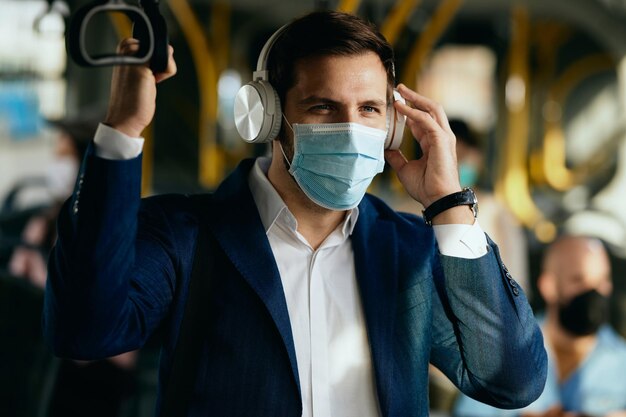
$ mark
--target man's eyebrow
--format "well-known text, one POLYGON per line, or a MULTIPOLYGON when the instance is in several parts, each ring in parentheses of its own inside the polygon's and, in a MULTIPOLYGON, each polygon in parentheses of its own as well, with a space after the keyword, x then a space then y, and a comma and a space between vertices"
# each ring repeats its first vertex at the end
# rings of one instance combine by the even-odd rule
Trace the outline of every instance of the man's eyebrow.
POLYGON ((314 95, 312 95, 305 98, 298 103, 298 104, 302 105, 306 105, 315 103, 334 104, 338 104, 339 102, 335 100, 325 97, 314 95))
POLYGON ((386 106, 387 104, 387 102, 383 100, 380 100, 377 99, 373 100, 367 100, 363 102, 360 103, 361 106, 366 106, 377 107, 386 106))
MULTIPOLYGON (((315 103, 332 104, 336 105, 341 103, 337 101, 323 96, 312 95, 305 98, 298 103, 300 105, 306 105, 315 103)), ((370 99, 359 103, 360 106, 366 106, 377 107, 386 106, 386 101, 382 100, 374 99, 370 99)))

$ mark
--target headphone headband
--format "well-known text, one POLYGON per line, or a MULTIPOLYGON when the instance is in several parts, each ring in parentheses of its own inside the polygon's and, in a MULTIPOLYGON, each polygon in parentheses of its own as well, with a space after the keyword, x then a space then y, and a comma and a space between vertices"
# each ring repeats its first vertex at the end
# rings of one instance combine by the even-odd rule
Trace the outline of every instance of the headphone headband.
POLYGON ((261 51, 257 63, 257 68, 253 75, 253 81, 262 80, 269 81, 267 66, 268 57, 271 50, 274 44, 285 30, 286 30, 290 23, 287 23, 274 32, 271 36, 266 42, 261 51))

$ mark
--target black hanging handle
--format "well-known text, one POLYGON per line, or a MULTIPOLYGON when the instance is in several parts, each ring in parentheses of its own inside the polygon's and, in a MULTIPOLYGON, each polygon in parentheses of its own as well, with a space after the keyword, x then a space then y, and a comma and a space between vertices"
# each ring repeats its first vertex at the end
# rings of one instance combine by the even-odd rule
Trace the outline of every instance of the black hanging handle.
POLYGON ((88 67, 123 65, 141 65, 149 62, 151 69, 155 72, 161 72, 166 69, 168 58, 168 36, 165 21, 158 8, 158 0, 140 0, 140 7, 124 3, 122 0, 96 0, 82 7, 72 16, 67 37, 67 48, 70 55, 77 64, 88 67), (97 14, 115 12, 124 13, 133 23, 133 37, 140 41, 139 49, 135 55, 121 55, 116 53, 91 55, 87 50, 86 41, 86 31, 92 18, 97 14))

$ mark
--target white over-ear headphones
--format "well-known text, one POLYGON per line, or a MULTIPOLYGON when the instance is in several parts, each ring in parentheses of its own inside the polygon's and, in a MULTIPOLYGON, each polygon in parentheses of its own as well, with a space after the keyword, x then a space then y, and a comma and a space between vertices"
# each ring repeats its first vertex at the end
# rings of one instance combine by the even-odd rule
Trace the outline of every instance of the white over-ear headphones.
MULTIPOLYGON (((392 102, 387 109, 388 126, 387 135, 385 141, 385 149, 395 150, 399 148, 402 142, 406 120, 406 116, 401 114, 396 109, 392 102)), ((405 100, 398 91, 394 87, 393 93, 394 101, 399 101, 406 105, 405 100)))
MULTIPOLYGON (((269 81, 269 75, 267 67, 268 56, 273 45, 289 25, 287 24, 278 29, 268 40, 262 49, 258 59, 256 71, 253 72, 252 81, 241 87, 236 95, 234 109, 235 124, 238 132, 243 139, 250 143, 265 143, 275 139, 280 130, 282 115, 280 100, 278 94, 269 81)), ((390 105, 387 110, 388 121, 387 126, 387 136, 385 140, 385 149, 398 149, 402 140, 406 117, 398 113, 393 105, 390 105)), ((405 101, 399 93, 394 89, 394 100, 405 101)))

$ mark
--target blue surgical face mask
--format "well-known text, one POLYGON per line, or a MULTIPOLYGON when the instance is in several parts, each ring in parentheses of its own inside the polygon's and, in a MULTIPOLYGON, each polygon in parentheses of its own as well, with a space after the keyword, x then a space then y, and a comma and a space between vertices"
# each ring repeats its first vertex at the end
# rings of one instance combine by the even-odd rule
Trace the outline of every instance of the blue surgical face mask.
POLYGON ((288 170, 304 193, 314 202, 323 207, 334 210, 347 210, 356 207, 362 199, 375 175, 383 171, 384 165, 384 145, 386 134, 384 130, 369 127, 356 123, 334 123, 330 124, 294 124, 292 129, 294 134, 294 155, 288 170))
POLYGON ((474 165, 464 162, 459 162, 459 179, 461 187, 471 187, 475 185, 478 179, 479 174, 477 169, 474 165))

